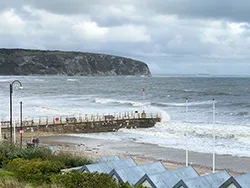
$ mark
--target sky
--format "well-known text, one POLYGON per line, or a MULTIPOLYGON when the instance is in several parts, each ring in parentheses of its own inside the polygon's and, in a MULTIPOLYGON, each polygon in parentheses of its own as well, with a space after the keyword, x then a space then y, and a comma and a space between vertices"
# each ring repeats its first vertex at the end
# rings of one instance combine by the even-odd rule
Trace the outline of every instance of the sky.
POLYGON ((17 48, 90 52, 110 54, 132 58, 143 61, 148 64, 152 74, 202 74, 225 75, 250 75, 250 0, 245 0, 0 0, 0 48, 17 48))

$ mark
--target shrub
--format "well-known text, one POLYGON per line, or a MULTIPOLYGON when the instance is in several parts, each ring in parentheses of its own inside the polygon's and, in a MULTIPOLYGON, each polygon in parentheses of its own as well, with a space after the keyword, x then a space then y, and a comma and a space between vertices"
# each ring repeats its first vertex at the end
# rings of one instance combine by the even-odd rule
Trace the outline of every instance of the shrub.
POLYGON ((37 159, 39 158, 43 160, 48 160, 52 158, 52 155, 50 150, 46 148, 29 147, 29 148, 22 149, 19 156, 22 158, 30 160, 33 159, 37 159))
POLYGON ((51 176, 60 172, 60 169, 64 168, 64 166, 62 163, 54 161, 42 161, 38 159, 27 160, 18 158, 11 161, 7 164, 7 169, 13 172, 17 178, 21 181, 26 181, 32 183, 36 185, 44 183, 50 183, 50 176, 51 176))
POLYGON ((10 179, 14 177, 14 174, 12 172, 6 171, 2 169, 0 169, 0 177, 6 180, 6 179, 10 179))
POLYGON ((118 186, 115 179, 106 174, 100 173, 102 174, 94 173, 88 173, 70 172, 72 173, 60 174, 56 175, 52 177, 51 176, 51 181, 56 184, 59 185, 64 186, 68 188, 118 188, 118 186))
POLYGON ((70 154, 70 153, 61 152, 57 154, 58 155, 53 156, 52 160, 59 161, 63 163, 66 167, 66 168, 70 168, 74 167, 81 166, 93 163, 92 161, 86 158, 85 158, 78 156, 70 154))
POLYGON ((17 181, 18 180, 12 179, 6 179, 8 180, 1 178, 0 179, 0 187, 3 188, 24 188, 26 187, 25 184, 22 183, 17 181))
POLYGON ((8 143, 10 142, 2 142, 0 145, 0 167, 3 167, 8 161, 9 160, 19 157, 20 151, 21 149, 15 145, 13 144, 8 143))
POLYGON ((127 182, 125 183, 121 183, 119 184, 119 188, 135 188, 132 186, 127 182))
POLYGON ((5 155, 1 154, 0 155, 0 168, 1 168, 6 164, 8 160, 5 155))

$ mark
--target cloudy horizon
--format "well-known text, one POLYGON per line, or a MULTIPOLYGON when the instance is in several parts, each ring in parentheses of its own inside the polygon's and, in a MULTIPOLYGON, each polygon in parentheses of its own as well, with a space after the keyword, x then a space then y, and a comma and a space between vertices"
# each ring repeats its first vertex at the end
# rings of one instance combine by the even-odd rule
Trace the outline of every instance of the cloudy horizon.
POLYGON ((20 48, 31 49, 75 51, 101 53, 116 55, 141 60, 148 64, 152 74, 187 74, 240 75, 250 75, 249 51, 250 47, 250 1, 244 0, 239 1, 233 0, 210 1, 200 0, 101 0, 45 0, 41 1, 33 0, 2 0, 0 4, 0 38, 1 48, 20 48))

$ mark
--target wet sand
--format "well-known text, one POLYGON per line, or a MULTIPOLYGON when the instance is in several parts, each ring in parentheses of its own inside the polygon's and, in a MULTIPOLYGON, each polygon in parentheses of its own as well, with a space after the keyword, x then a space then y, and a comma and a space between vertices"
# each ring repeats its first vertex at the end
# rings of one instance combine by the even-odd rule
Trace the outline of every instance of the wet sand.
MULTIPOLYGON (((156 161, 162 161, 167 168, 172 169, 185 166, 185 151, 177 149, 166 148, 151 144, 138 143, 125 141, 117 141, 98 139, 91 138, 77 137, 66 135, 54 135, 50 136, 43 136, 39 138, 41 143, 50 145, 52 144, 58 147, 68 151, 95 158, 101 156, 118 155, 122 158, 128 157, 132 157, 138 163, 142 164, 151 162, 156 161)), ((236 157, 228 155, 216 155, 216 171, 227 170, 231 175, 236 176, 245 173, 250 172, 250 158, 244 157, 236 157)), ((212 173, 212 154, 208 154, 195 152, 189 152, 189 163, 201 174, 212 173)))

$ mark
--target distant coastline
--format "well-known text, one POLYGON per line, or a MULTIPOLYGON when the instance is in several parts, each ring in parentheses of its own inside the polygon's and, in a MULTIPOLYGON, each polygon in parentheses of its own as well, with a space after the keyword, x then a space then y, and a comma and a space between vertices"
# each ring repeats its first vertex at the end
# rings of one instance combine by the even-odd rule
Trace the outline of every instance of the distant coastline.
POLYGON ((151 76, 151 73, 146 63, 136 60, 129 58, 122 57, 110 55, 93 53, 83 52, 54 51, 37 50, 16 49, 0 49, 0 75, 29 75, 44 76, 55 75, 62 76, 60 75, 73 76, 140 76, 151 76))
POLYGON ((236 77, 243 78, 249 78, 250 76, 250 75, 230 75, 224 74, 226 75, 220 74, 208 74, 209 76, 204 75, 205 76, 200 75, 202 76, 199 76, 199 73, 198 76, 196 75, 198 74, 152 74, 152 77, 221 77, 229 78, 233 77, 231 78, 238 78, 236 77))

